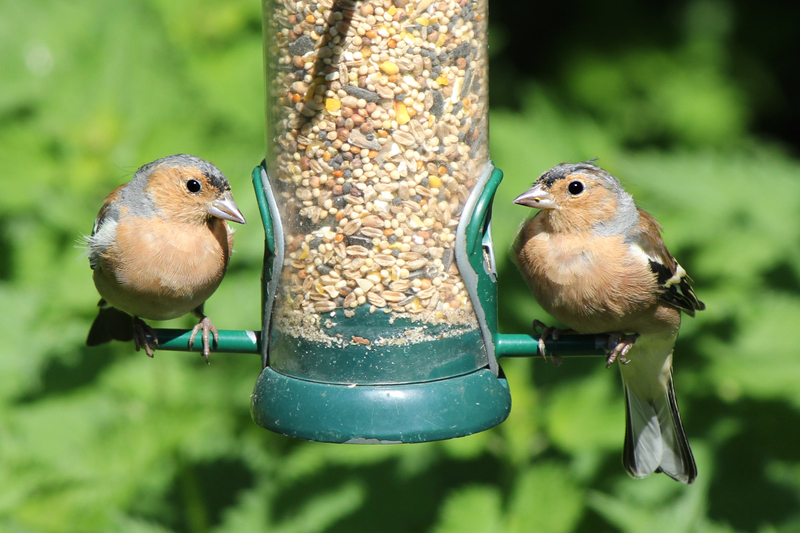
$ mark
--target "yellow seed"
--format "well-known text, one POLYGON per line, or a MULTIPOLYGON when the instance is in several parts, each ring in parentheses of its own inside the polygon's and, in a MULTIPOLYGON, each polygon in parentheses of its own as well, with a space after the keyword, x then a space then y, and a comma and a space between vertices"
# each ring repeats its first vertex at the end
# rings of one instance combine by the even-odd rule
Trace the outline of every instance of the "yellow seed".
POLYGON ((387 10, 387 13, 391 16, 392 16, 397 12, 397 8, 393 5, 387 10))
POLYGON ((304 259, 308 256, 310 249, 307 243, 303 242, 301 245, 301 253, 299 257, 300 260, 304 259))
POLYGON ((441 46, 445 43, 447 36, 446 34, 442 33, 438 38, 435 44, 437 46, 441 46))
POLYGON ((442 184, 442 179, 437 176, 430 176, 429 179, 429 184, 431 188, 439 188, 442 184))
POLYGON ((416 19, 414 21, 422 26, 428 26, 429 22, 428 18, 426 17, 420 17, 416 19))
POLYGON ((389 61, 385 61, 379 65, 379 68, 388 75, 392 75, 397 74, 399 70, 398 66, 394 63, 389 61))
POLYGON ((437 84, 438 84, 441 86, 445 86, 449 84, 447 77, 443 76, 440 76, 435 80, 437 84))
POLYGON ((396 120, 399 125, 404 125, 410 121, 410 117, 407 109, 405 105, 401 102, 395 101, 395 110, 396 120))
POLYGON ((340 110, 341 106, 341 101, 336 98, 327 98, 325 102, 325 106, 327 111, 331 113, 334 113, 340 110))

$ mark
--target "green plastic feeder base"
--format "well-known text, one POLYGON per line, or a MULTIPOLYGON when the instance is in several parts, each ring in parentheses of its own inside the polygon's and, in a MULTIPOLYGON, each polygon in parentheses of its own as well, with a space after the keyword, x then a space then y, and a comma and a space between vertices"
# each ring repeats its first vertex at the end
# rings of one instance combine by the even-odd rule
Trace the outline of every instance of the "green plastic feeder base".
POLYGON ((251 410, 254 421, 266 429, 289 436, 315 441, 335 443, 374 444, 416 443, 464 436, 488 429, 504 421, 510 412, 511 400, 508 384, 503 376, 497 377, 487 369, 436 381, 386 385, 338 385, 305 380, 281 374, 268 367, 260 374, 252 397, 251 410))

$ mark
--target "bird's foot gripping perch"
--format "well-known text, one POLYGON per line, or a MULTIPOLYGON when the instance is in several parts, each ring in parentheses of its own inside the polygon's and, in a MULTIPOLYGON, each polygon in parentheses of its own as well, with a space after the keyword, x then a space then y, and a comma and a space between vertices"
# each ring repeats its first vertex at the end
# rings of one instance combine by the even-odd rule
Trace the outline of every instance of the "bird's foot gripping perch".
POLYGON ((631 361, 625 357, 635 343, 639 336, 639 334, 628 335, 622 332, 609 333, 609 339, 608 344, 609 354, 606 360, 608 369, 617 360, 624 365, 628 364, 631 361))
POLYGON ((192 330, 189 340, 189 349, 191 350, 198 333, 202 330, 202 352, 207 364, 209 363, 210 349, 210 337, 209 333, 213 334, 215 348, 219 342, 219 336, 217 328, 214 326, 209 317, 200 314, 201 320, 192 330))
POLYGON ((143 347, 148 357, 152 358, 154 357, 153 350, 158 347, 158 339, 154 330, 142 320, 135 316, 133 326, 134 331, 133 337, 135 344, 135 348, 137 352, 143 347))
MULTIPOLYGON (((568 333, 575 333, 574 330, 568 329, 561 329, 554 327, 549 327, 537 319, 533 321, 532 327, 535 333, 540 336, 538 343, 538 352, 546 362, 547 361, 545 341, 549 336, 556 344, 561 334, 568 333), (541 333, 538 331, 541 327, 541 333)), ((559 366, 562 361, 561 357, 556 355, 551 355, 551 360, 555 366, 559 366)))

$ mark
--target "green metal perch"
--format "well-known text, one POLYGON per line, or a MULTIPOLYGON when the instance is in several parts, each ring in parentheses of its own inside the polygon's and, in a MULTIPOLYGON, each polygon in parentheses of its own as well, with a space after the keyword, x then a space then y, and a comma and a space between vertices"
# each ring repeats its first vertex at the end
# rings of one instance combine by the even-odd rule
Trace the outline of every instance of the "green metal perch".
MULTIPOLYGON (((605 356, 607 352, 608 335, 599 334, 595 335, 562 335, 557 342, 547 338, 545 344, 547 354, 562 357, 605 356)), ((261 331, 241 330, 220 330, 219 335, 219 343, 211 348, 213 353, 262 354, 261 331)), ((532 357, 537 356, 539 336, 526 334, 498 334, 496 350, 498 358, 511 357, 532 357)), ((188 344, 191 330, 171 329, 155 329, 159 342, 159 350, 180 351, 190 351, 188 344)), ((199 352, 202 348, 202 340, 198 335, 191 349, 199 352)))

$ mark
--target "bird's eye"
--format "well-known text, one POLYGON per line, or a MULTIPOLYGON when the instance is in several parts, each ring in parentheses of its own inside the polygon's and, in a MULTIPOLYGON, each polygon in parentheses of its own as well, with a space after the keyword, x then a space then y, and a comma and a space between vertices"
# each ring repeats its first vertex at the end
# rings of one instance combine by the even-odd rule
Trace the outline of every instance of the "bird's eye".
POLYGON ((200 191, 201 190, 201 186, 200 182, 194 179, 189 179, 186 183, 187 190, 192 193, 196 193, 200 191))
POLYGON ((578 181, 572 181, 568 186, 568 190, 570 194, 575 195, 577 195, 584 191, 584 186, 582 182, 578 181))

